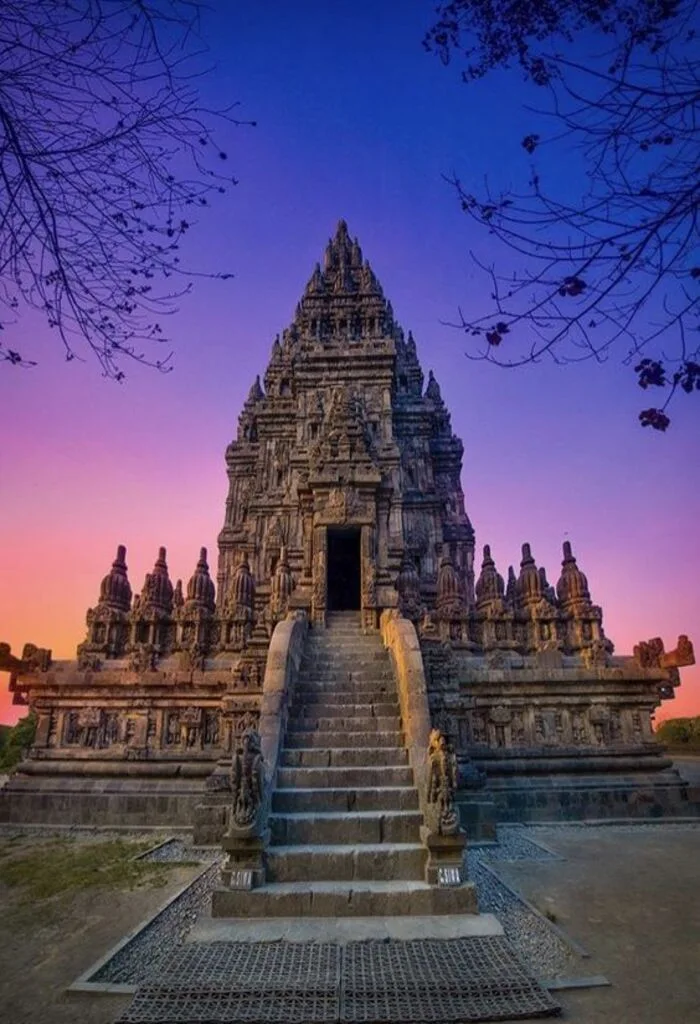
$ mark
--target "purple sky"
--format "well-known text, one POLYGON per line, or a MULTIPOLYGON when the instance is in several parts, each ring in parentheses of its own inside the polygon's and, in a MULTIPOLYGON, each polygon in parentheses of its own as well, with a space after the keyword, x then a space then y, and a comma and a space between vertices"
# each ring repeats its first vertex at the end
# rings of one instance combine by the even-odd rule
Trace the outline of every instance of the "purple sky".
MULTIPOLYGON (((420 46, 433 6, 417 2, 398 4, 304 2, 216 6, 203 28, 219 67, 205 86, 211 104, 240 99, 240 115, 258 120, 258 127, 233 129, 223 143, 240 184, 202 217, 185 250, 192 264, 235 272, 232 282, 201 281, 167 326, 176 348, 175 370, 166 376, 134 366, 122 386, 102 380, 97 363, 68 364, 37 318, 25 317, 11 342, 41 365, 30 371, 0 365, 0 413, 2 421, 0 636, 18 651, 26 640, 54 648, 55 656, 70 656, 83 636, 85 609, 93 602, 118 542, 127 544, 132 587, 137 588, 165 543, 173 577, 191 575, 201 543, 214 550, 225 498, 224 451, 253 378, 265 368, 274 335, 290 322, 295 304, 338 219, 344 216, 378 276, 402 326, 413 329, 424 371, 434 370, 465 448, 463 487, 479 545, 489 542, 501 573, 518 558, 524 540, 555 583, 563 539, 570 539, 618 651, 628 652, 635 641, 661 634, 670 648, 681 631, 699 640, 700 402, 680 398, 667 436, 640 429, 636 417, 646 398, 618 357, 603 365, 537 366, 511 372, 465 359, 463 336, 439 323, 482 300, 485 283, 470 265, 469 249, 492 255, 490 238, 476 236, 442 176, 454 172, 476 187, 487 175, 503 185, 527 173, 527 158, 519 143, 532 121, 522 112, 523 89, 517 75, 504 74, 468 87, 420 46)), ((700 676, 686 672, 680 698, 662 714, 700 713, 700 676)), ((565 181, 580 170, 572 153, 555 153, 548 173, 565 181)), ((0 695, 0 720, 13 716, 0 695)))

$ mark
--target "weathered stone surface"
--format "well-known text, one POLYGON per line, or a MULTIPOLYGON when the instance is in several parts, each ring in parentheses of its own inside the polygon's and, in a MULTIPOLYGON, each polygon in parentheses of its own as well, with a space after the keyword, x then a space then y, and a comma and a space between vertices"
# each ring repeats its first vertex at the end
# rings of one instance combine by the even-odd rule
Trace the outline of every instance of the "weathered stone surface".
MULTIPOLYGON (((627 801, 639 812, 684 798, 651 731, 651 713, 679 685, 679 668, 694 661, 692 643, 683 635, 670 653, 658 637, 637 646, 634 657, 616 657, 603 629, 602 612, 567 540, 556 586, 525 543, 519 568, 501 576, 488 545, 475 580, 473 529, 465 509, 461 482, 462 450, 433 372, 425 382, 414 339, 400 327, 374 273, 342 220, 309 281, 289 327, 274 342, 267 370, 253 383, 225 457, 228 486, 214 582, 203 547, 187 584, 171 579, 166 549, 161 548, 138 593, 133 592, 122 544, 86 617, 86 635, 74 661, 54 661, 49 651, 28 643, 19 659, 0 643, 0 664, 11 672, 10 691, 37 714, 37 736, 29 758, 1 792, 0 816, 42 820, 54 813, 37 781, 60 780, 63 820, 113 818, 117 804, 92 795, 95 780, 143 780, 142 804, 129 803, 129 821, 148 823, 152 779, 208 780, 198 797, 197 828, 209 838, 218 836, 231 759, 245 733, 258 731, 265 772, 263 819, 276 799, 273 789, 324 789, 362 794, 376 786, 426 789, 429 731, 438 729, 458 758, 459 780, 482 781, 504 815, 531 814, 574 792, 568 779, 585 775, 632 795, 636 779, 658 774, 664 801, 627 801), (337 649, 321 649, 296 686, 309 623, 321 631, 335 610, 357 613, 332 625, 337 649), (362 641, 379 630, 391 658, 362 641), (358 752, 371 746, 378 754, 371 764, 358 752)), ((594 807, 578 794, 557 814, 594 807)), ((176 824, 191 804, 190 793, 172 804, 176 824)))

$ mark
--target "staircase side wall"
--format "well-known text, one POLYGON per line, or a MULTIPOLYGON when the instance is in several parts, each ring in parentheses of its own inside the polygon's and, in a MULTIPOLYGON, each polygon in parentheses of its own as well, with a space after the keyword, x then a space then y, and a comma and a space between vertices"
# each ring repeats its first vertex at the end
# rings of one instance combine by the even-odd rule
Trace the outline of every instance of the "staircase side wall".
POLYGON ((396 681, 406 745, 417 788, 419 792, 421 809, 425 814, 425 800, 427 768, 427 756, 431 724, 428 694, 420 645, 414 625, 409 619, 398 616, 395 610, 385 610, 381 616, 380 627, 383 643, 390 653, 396 681))

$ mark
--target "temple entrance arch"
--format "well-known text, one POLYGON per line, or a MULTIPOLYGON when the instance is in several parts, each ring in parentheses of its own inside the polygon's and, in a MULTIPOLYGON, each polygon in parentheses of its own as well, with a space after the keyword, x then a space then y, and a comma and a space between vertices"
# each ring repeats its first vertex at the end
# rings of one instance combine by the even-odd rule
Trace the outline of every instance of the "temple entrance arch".
POLYGON ((329 527, 327 534, 327 606, 329 611, 350 610, 361 610, 361 531, 359 527, 329 527))

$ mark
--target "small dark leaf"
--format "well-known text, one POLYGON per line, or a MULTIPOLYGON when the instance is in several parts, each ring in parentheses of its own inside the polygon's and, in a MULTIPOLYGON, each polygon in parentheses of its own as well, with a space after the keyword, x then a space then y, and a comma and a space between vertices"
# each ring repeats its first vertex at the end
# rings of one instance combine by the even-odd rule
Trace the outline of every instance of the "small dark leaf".
POLYGON ((521 145, 529 154, 533 153, 537 146, 540 138, 539 134, 529 134, 523 138, 521 145))
POLYGON ((670 424, 670 419, 662 410, 651 408, 642 411, 639 415, 640 422, 643 427, 650 426, 656 430, 664 432, 670 424))

